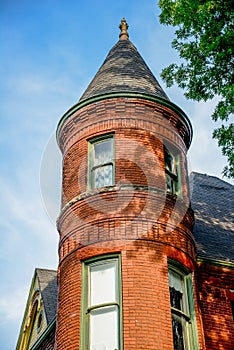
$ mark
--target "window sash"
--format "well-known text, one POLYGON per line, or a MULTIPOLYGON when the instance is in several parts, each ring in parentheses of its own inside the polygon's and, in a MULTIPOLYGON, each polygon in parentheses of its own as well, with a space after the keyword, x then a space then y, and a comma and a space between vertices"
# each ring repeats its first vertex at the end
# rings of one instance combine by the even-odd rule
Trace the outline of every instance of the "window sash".
POLYGON ((88 183, 88 187, 92 189, 97 188, 108 186, 112 186, 114 182, 114 140, 113 135, 107 135, 109 136, 94 139, 89 142, 89 160, 88 183))
POLYGON ((189 339, 188 332, 188 325, 186 321, 183 317, 180 317, 176 314, 172 313, 172 324, 173 336, 174 350, 190 350, 188 340, 189 339))
POLYGON ((94 167, 91 170, 91 184, 92 188, 99 188, 113 185, 113 163, 105 163, 105 164, 94 167))
POLYGON ((93 309, 90 313, 90 318, 89 322, 90 328, 90 350, 101 350, 103 349, 108 350, 119 349, 119 321, 118 323, 119 315, 119 310, 117 305, 112 305, 108 306, 104 306, 99 308, 93 309))
POLYGON ((196 327, 195 315, 191 275, 191 274, 184 270, 184 269, 179 263, 170 261, 168 273, 169 277, 170 302, 171 304, 172 327, 174 347, 174 350, 198 350, 198 343, 196 327), (172 296, 171 291, 172 288, 178 291, 181 295, 181 304, 172 300, 171 297, 172 296))
POLYGON ((81 350, 97 350, 101 349, 112 350, 122 350, 122 338, 121 340, 122 327, 121 323, 122 315, 121 303, 122 297, 121 297, 120 260, 120 256, 108 256, 98 260, 92 259, 89 261, 83 263, 83 273, 84 279, 82 294, 81 343, 81 350), (105 287, 104 296, 92 296, 92 293, 101 293, 105 287), (108 289, 108 283, 112 285, 108 289), (108 332, 104 329, 109 329, 108 332))
POLYGON ((180 195, 181 195, 180 166, 180 159, 179 154, 175 154, 175 152, 171 151, 169 151, 167 147, 164 144, 164 164, 165 168, 166 186, 166 191, 173 194, 180 195))
POLYGON ((166 188, 167 192, 174 194, 177 194, 178 192, 178 177, 173 174, 170 174, 166 169, 166 188))
POLYGON ((91 264, 88 269, 89 277, 89 295, 88 306, 93 306, 105 303, 112 303, 117 302, 117 280, 116 282, 117 276, 117 262, 114 258, 113 260, 100 261, 99 263, 91 264), (108 285, 108 288, 105 287, 108 285))

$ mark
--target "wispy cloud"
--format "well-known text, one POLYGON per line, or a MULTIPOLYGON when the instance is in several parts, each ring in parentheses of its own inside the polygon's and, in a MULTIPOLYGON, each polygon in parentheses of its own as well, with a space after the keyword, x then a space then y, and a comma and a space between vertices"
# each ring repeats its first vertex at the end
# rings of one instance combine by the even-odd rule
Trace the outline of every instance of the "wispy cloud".
POLYGON ((10 321, 14 320, 19 322, 21 320, 23 313, 24 309, 23 305, 26 305, 27 295, 29 289, 28 285, 24 284, 26 285, 21 285, 15 290, 11 292, 13 293, 7 293, 4 295, 0 297, 0 326, 2 326, 10 321))

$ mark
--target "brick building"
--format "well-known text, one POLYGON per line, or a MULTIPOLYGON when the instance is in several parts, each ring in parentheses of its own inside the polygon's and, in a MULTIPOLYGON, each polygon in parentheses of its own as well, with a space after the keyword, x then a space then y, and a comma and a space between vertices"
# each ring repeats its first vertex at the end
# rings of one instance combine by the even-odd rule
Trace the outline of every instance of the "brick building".
POLYGON ((56 272, 36 269, 16 350, 32 349, 129 350, 143 349, 152 350, 175 350, 218 349, 233 350, 233 310, 234 296, 233 273, 234 264, 233 243, 233 186, 215 177, 194 173, 188 178, 186 155, 192 139, 192 126, 186 114, 169 99, 129 38, 125 19, 121 23, 119 40, 110 51, 103 64, 77 104, 67 111, 58 124, 57 137, 63 157, 62 208, 57 223, 60 236, 59 251, 59 265, 57 273, 58 289, 56 282, 56 272))

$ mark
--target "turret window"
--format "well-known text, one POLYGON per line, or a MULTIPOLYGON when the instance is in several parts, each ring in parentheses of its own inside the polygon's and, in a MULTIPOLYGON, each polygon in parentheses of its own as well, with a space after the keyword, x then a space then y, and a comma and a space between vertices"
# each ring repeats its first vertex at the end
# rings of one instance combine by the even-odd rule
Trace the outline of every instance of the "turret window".
POLYGON ((169 265, 169 280, 170 302, 171 306, 172 326, 174 350, 195 350, 198 348, 197 341, 195 321, 195 313, 194 308, 192 286, 191 275, 186 273, 172 265, 169 265))
POLYGON ((113 135, 107 135, 109 136, 94 139, 89 142, 89 177, 88 175, 89 182, 89 186, 91 189, 114 185, 114 154, 113 135))
POLYGON ((83 289, 83 331, 82 344, 81 348, 87 350, 101 349, 112 350, 120 350, 121 348, 120 330, 121 308, 120 265, 120 261, 118 256, 95 261, 84 263, 84 267, 83 272, 85 281, 83 289))
POLYGON ((164 147, 164 157, 165 167, 166 187, 166 191, 170 193, 178 195, 179 194, 181 194, 180 172, 179 165, 180 163, 179 154, 174 151, 169 150, 165 145, 164 147))

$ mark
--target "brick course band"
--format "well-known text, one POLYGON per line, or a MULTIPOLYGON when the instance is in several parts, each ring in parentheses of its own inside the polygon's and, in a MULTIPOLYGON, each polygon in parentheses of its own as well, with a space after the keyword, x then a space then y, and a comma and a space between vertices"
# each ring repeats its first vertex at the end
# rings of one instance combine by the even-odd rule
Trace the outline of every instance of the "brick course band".
MULTIPOLYGON (((74 116, 79 110, 83 109, 87 106, 91 105, 93 109, 93 107, 97 102, 117 98, 118 101, 125 100, 141 101, 141 103, 145 105, 152 102, 153 105, 157 105, 158 108, 163 111, 168 110, 173 114, 176 114, 182 120, 185 125, 186 123, 186 128, 188 131, 188 148, 191 143, 193 131, 192 130, 192 126, 190 121, 184 112, 176 105, 169 100, 151 95, 145 94, 126 92, 119 92, 117 93, 113 93, 97 96, 93 98, 88 99, 82 102, 79 102, 69 109, 62 117, 58 125, 57 130, 57 140, 60 145, 60 141, 61 131, 66 123, 68 122, 70 118, 74 116)), ((115 106, 120 109, 119 103, 115 106)))
POLYGON ((80 139, 86 135, 90 134, 91 128, 95 126, 98 129, 107 131, 114 128, 128 127, 140 129, 161 135, 161 128, 164 124, 168 129, 171 127, 176 128, 186 147, 182 148, 188 148, 191 142, 192 132, 191 124, 188 123, 183 116, 169 107, 166 107, 156 102, 134 98, 118 98, 108 98, 74 111, 72 115, 61 124, 57 134, 58 142, 64 155, 76 140, 80 139))
POLYGON ((133 192, 125 189, 117 190, 115 186, 107 191, 102 190, 79 196, 67 204, 60 215, 57 222, 58 230, 60 233, 60 259, 62 259, 73 250, 90 244, 104 241, 119 240, 136 240, 141 239, 153 241, 159 241, 177 247, 187 253, 194 258, 195 254, 195 247, 192 232, 191 234, 194 221, 192 211, 184 201, 173 196, 163 194, 156 190, 154 192, 134 190, 133 192), (116 195, 119 197, 116 202, 116 195), (101 202, 100 195, 102 196, 101 202))

